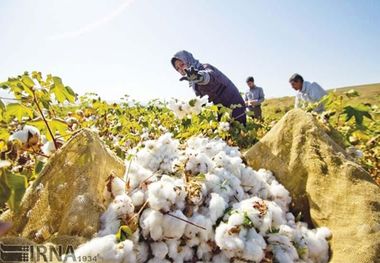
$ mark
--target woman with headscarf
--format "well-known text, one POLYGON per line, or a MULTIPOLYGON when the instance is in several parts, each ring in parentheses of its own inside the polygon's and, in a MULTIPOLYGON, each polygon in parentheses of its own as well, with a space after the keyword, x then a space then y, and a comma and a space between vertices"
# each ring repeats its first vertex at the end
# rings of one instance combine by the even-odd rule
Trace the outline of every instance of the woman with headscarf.
POLYGON ((183 50, 178 52, 172 57, 171 62, 174 68, 183 76, 180 80, 187 80, 197 96, 201 96, 208 95, 209 101, 215 104, 221 104, 226 107, 230 107, 233 105, 240 105, 232 110, 232 117, 236 120, 244 124, 246 123, 246 109, 244 100, 236 87, 231 80, 215 67, 209 64, 204 64, 195 59, 191 53, 185 50, 183 50))

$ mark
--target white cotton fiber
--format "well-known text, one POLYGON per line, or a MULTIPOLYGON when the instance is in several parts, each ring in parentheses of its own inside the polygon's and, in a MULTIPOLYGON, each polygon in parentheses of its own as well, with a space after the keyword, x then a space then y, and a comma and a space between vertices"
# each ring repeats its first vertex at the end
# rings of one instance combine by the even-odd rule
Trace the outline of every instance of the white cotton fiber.
POLYGON ((132 216, 134 212, 134 206, 130 197, 125 194, 117 195, 113 201, 109 205, 106 211, 102 214, 100 218, 101 224, 101 229, 98 234, 98 236, 103 236, 116 233, 120 226, 120 219, 126 219, 132 216))
MULTIPOLYGON (((289 193, 276 179, 270 171, 262 169, 256 171, 244 165, 238 148, 229 146, 221 139, 210 139, 201 136, 193 137, 181 144, 168 133, 155 140, 142 140, 139 146, 127 152, 135 157, 126 162, 125 180, 114 178, 106 184, 105 198, 109 203, 107 210, 100 216, 101 228, 96 237, 78 249, 81 254, 91 254, 99 251, 104 262, 199 262, 261 262, 269 252, 273 253, 273 262, 311 262, 326 263, 329 257, 327 239, 332 235, 327 228, 308 229, 306 223, 296 222, 295 216, 287 210, 291 201, 289 193), (128 225, 134 232, 121 242, 115 241, 115 235, 122 223, 128 225), (138 220, 138 227, 128 221, 131 217, 138 220)), ((74 202, 78 209, 87 203, 87 196, 78 196, 74 202)), ((157 127, 161 124, 153 120, 152 126, 157 127)), ((144 129, 145 133, 149 134, 149 129, 144 129)))
POLYGON ((18 140, 25 144, 28 142, 29 134, 33 135, 37 135, 39 139, 40 137, 40 133, 38 129, 36 127, 28 125, 24 125, 24 127, 20 130, 13 133, 9 138, 10 141, 14 140, 18 140))
MULTIPOLYGON (((107 263, 112 262, 116 263, 129 262, 131 263, 136 262, 136 255, 133 250, 134 246, 133 242, 130 240, 126 240, 122 242, 117 243, 115 235, 107 235, 107 236, 95 238, 79 246, 75 251, 73 256, 82 258, 87 257, 96 258, 97 262, 107 263)), ((65 262, 78 262, 72 256, 68 255, 63 255, 62 258, 65 262)))
POLYGON ((169 214, 165 214, 163 218, 162 226, 163 228, 163 234, 166 239, 179 239, 184 233, 187 223, 177 218, 180 218, 187 221, 187 217, 179 210, 177 210, 173 212, 170 212, 170 216, 169 214))
POLYGON ((160 181, 152 183, 148 186, 148 199, 149 204, 153 209, 165 211, 169 211, 171 206, 175 203, 177 195, 175 191, 175 185, 171 182, 167 181, 165 182, 160 181))
POLYGON ((138 191, 133 192, 131 195, 132 202, 135 207, 137 207, 143 205, 143 204, 145 200, 145 195, 144 191, 140 190, 136 190, 138 191))
POLYGON ((164 242, 154 242, 150 244, 151 249, 153 256, 157 258, 158 259, 163 260, 168 253, 168 247, 166 243, 164 242))
POLYGON ((215 223, 217 219, 221 217, 224 213, 225 209, 227 208, 227 204, 225 200, 218 194, 216 193, 212 193, 210 194, 211 198, 209 202, 209 208, 210 218, 213 223, 215 223))
POLYGON ((146 238, 150 235, 151 238, 156 241, 162 239, 163 231, 162 225, 163 221, 163 214, 153 209, 148 208, 143 211, 143 212, 140 218, 140 225, 142 229, 143 236, 146 238))

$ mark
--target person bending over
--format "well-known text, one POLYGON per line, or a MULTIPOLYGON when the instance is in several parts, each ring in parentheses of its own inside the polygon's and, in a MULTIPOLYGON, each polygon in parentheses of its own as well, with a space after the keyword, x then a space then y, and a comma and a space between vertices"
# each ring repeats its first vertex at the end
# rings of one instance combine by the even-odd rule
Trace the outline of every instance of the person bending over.
POLYGON ((223 106, 233 108, 232 113, 233 118, 243 124, 246 124, 246 113, 245 103, 239 91, 232 81, 214 66, 210 64, 202 63, 195 59, 191 53, 185 50, 183 50, 178 52, 172 57, 171 62, 176 71, 178 71, 182 76, 179 80, 187 80, 197 96, 203 97, 204 95, 208 95, 209 101, 215 104, 222 104, 223 106), (230 106, 239 104, 239 106, 235 108, 230 106))
MULTIPOLYGON (((314 82, 304 81, 303 77, 296 73, 290 77, 289 81, 293 89, 297 91, 295 99, 295 108, 305 108, 309 105, 318 102, 321 98, 327 94, 327 93, 318 83, 314 82)), ((318 113, 324 112, 324 107, 323 103, 320 103, 312 110, 318 113)))

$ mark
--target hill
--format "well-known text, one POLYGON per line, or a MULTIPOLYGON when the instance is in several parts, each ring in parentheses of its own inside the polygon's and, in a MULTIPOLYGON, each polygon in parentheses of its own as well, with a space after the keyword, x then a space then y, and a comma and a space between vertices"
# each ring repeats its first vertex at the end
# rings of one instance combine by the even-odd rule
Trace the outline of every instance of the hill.
MULTIPOLYGON (((344 87, 333 89, 327 90, 330 92, 336 91, 337 93, 342 95, 346 92, 352 89, 358 91, 360 96, 352 98, 350 98, 350 104, 355 105, 362 104, 360 103, 380 104, 380 83, 376 83, 374 84, 370 84, 344 87)), ((282 117, 284 113, 293 108, 294 106, 294 96, 288 96, 284 97, 268 99, 263 103, 263 114, 265 119, 272 120, 276 120, 282 117)), ((345 96, 344 96, 344 101, 349 99, 345 96)))

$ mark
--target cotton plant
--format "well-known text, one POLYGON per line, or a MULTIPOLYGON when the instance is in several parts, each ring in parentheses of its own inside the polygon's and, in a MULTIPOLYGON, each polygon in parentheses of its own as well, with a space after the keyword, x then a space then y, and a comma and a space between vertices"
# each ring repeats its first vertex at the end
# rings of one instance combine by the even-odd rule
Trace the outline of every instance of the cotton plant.
POLYGON ((93 239, 77 248, 78 255, 93 255, 96 250, 99 254, 100 261, 107 262, 186 262, 190 261, 205 262, 259 262, 272 259, 278 262, 327 262, 329 257, 329 247, 327 239, 332 235, 327 228, 308 229, 306 223, 298 222, 289 210, 291 199, 289 192, 276 179, 270 171, 263 169, 257 171, 245 165, 238 148, 229 146, 221 139, 211 139, 199 136, 193 137, 182 143, 167 133, 155 140, 146 140, 137 148, 131 149, 130 153, 133 157, 126 162, 127 170, 122 178, 111 175, 107 180, 104 192, 104 198, 107 208, 100 218, 101 228, 93 239))
POLYGON ((188 101, 188 102, 175 99, 170 100, 168 104, 168 108, 172 110, 174 114, 177 118, 182 119, 192 114, 198 114, 202 111, 202 107, 205 105, 211 105, 208 101, 208 96, 204 96, 202 97, 195 97, 195 98, 188 101))

